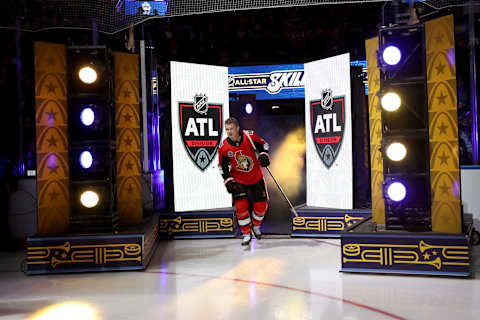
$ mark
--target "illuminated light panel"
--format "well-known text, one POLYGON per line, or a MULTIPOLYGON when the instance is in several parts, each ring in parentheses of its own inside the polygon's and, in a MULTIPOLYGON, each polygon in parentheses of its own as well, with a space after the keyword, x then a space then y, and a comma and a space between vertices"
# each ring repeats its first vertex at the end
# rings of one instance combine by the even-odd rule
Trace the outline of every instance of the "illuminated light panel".
POLYGON ((401 100, 398 94, 391 92, 384 94, 381 100, 381 105, 384 110, 391 112, 395 111, 399 108, 401 104, 401 100))
POLYGON ((98 203, 99 201, 99 197, 97 193, 89 190, 82 193, 80 199, 82 205, 87 208, 91 208, 95 207, 98 203))
POLYGON ((88 67, 82 67, 79 71, 78 75, 80 80, 85 83, 87 84, 91 84, 94 83, 97 79, 97 72, 92 67, 86 66, 88 67))
POLYGON ((93 157, 90 151, 83 151, 80 155, 79 159, 81 166, 85 169, 87 169, 91 167, 93 163, 93 157))
POLYGON ((386 150, 386 154, 389 159, 393 161, 400 161, 404 159, 407 153, 407 149, 406 148, 403 144, 398 142, 394 142, 389 145, 388 146, 386 150))
POLYGON ((406 196, 407 190, 406 192, 406 188, 403 183, 399 182, 392 182, 387 188, 387 194, 390 199, 396 202, 402 201, 406 196))
POLYGON ((391 66, 397 65, 400 61, 402 56, 400 49, 399 49, 395 46, 392 45, 385 48, 382 56, 385 63, 391 66))
POLYGON ((81 111, 80 116, 81 121, 85 126, 89 126, 94 122, 95 118, 95 114, 93 110, 89 107, 85 108, 81 111))

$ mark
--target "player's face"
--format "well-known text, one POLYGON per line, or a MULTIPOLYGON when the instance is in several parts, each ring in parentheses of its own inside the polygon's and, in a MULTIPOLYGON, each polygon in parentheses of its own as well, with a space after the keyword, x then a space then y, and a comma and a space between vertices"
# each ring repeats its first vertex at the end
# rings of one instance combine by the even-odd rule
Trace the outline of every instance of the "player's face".
POLYGON ((228 124, 226 124, 225 128, 228 137, 233 140, 237 140, 239 136, 239 126, 236 125, 232 123, 228 124))

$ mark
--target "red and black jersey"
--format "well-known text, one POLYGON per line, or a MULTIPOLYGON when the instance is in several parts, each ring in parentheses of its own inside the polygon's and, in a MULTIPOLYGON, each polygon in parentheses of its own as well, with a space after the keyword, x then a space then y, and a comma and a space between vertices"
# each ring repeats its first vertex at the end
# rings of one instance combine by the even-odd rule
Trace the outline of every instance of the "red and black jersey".
POLYGON ((224 139, 218 151, 219 157, 219 168, 224 179, 231 177, 237 182, 246 185, 251 185, 260 181, 263 177, 263 172, 255 154, 255 151, 251 143, 246 135, 247 133, 255 145, 258 152, 268 152, 269 147, 267 142, 259 137, 254 131, 246 130, 240 130, 240 141, 234 142, 229 138, 224 139))

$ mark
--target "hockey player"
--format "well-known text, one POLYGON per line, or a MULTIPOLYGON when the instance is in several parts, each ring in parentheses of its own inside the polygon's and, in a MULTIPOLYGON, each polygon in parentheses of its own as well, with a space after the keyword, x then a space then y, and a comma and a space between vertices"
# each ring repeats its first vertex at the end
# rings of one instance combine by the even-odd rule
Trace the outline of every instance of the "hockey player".
POLYGON ((260 226, 264 217, 268 206, 267 199, 268 198, 262 171, 261 167, 267 167, 270 163, 268 154, 269 148, 268 143, 259 137, 254 131, 244 130, 240 130, 238 121, 234 118, 228 118, 225 122, 225 128, 228 137, 221 143, 219 150, 219 166, 227 191, 231 193, 235 206, 235 210, 238 222, 243 235, 242 245, 249 245, 252 238, 251 231, 257 239, 261 238, 260 226), (253 211, 250 218, 249 205, 247 197, 249 193, 253 202, 253 211), (259 152, 258 160, 256 156, 255 151, 259 152))

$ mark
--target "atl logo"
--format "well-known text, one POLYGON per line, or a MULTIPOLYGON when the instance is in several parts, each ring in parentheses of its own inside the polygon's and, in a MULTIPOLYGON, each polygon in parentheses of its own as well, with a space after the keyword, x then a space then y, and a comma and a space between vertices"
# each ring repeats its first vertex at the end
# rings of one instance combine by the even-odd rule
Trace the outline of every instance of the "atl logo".
POLYGON ((222 129, 222 104, 214 103, 208 103, 208 97, 204 94, 198 94, 194 96, 194 102, 179 102, 179 116, 181 133, 183 142, 188 154, 197 167, 202 171, 206 169, 212 161, 217 151, 220 142, 222 129))
POLYGON ((331 167, 338 155, 343 139, 345 124, 345 97, 332 97, 332 89, 327 89, 322 91, 322 96, 320 100, 310 101, 312 136, 314 140, 314 143, 322 161, 328 169, 331 167))

